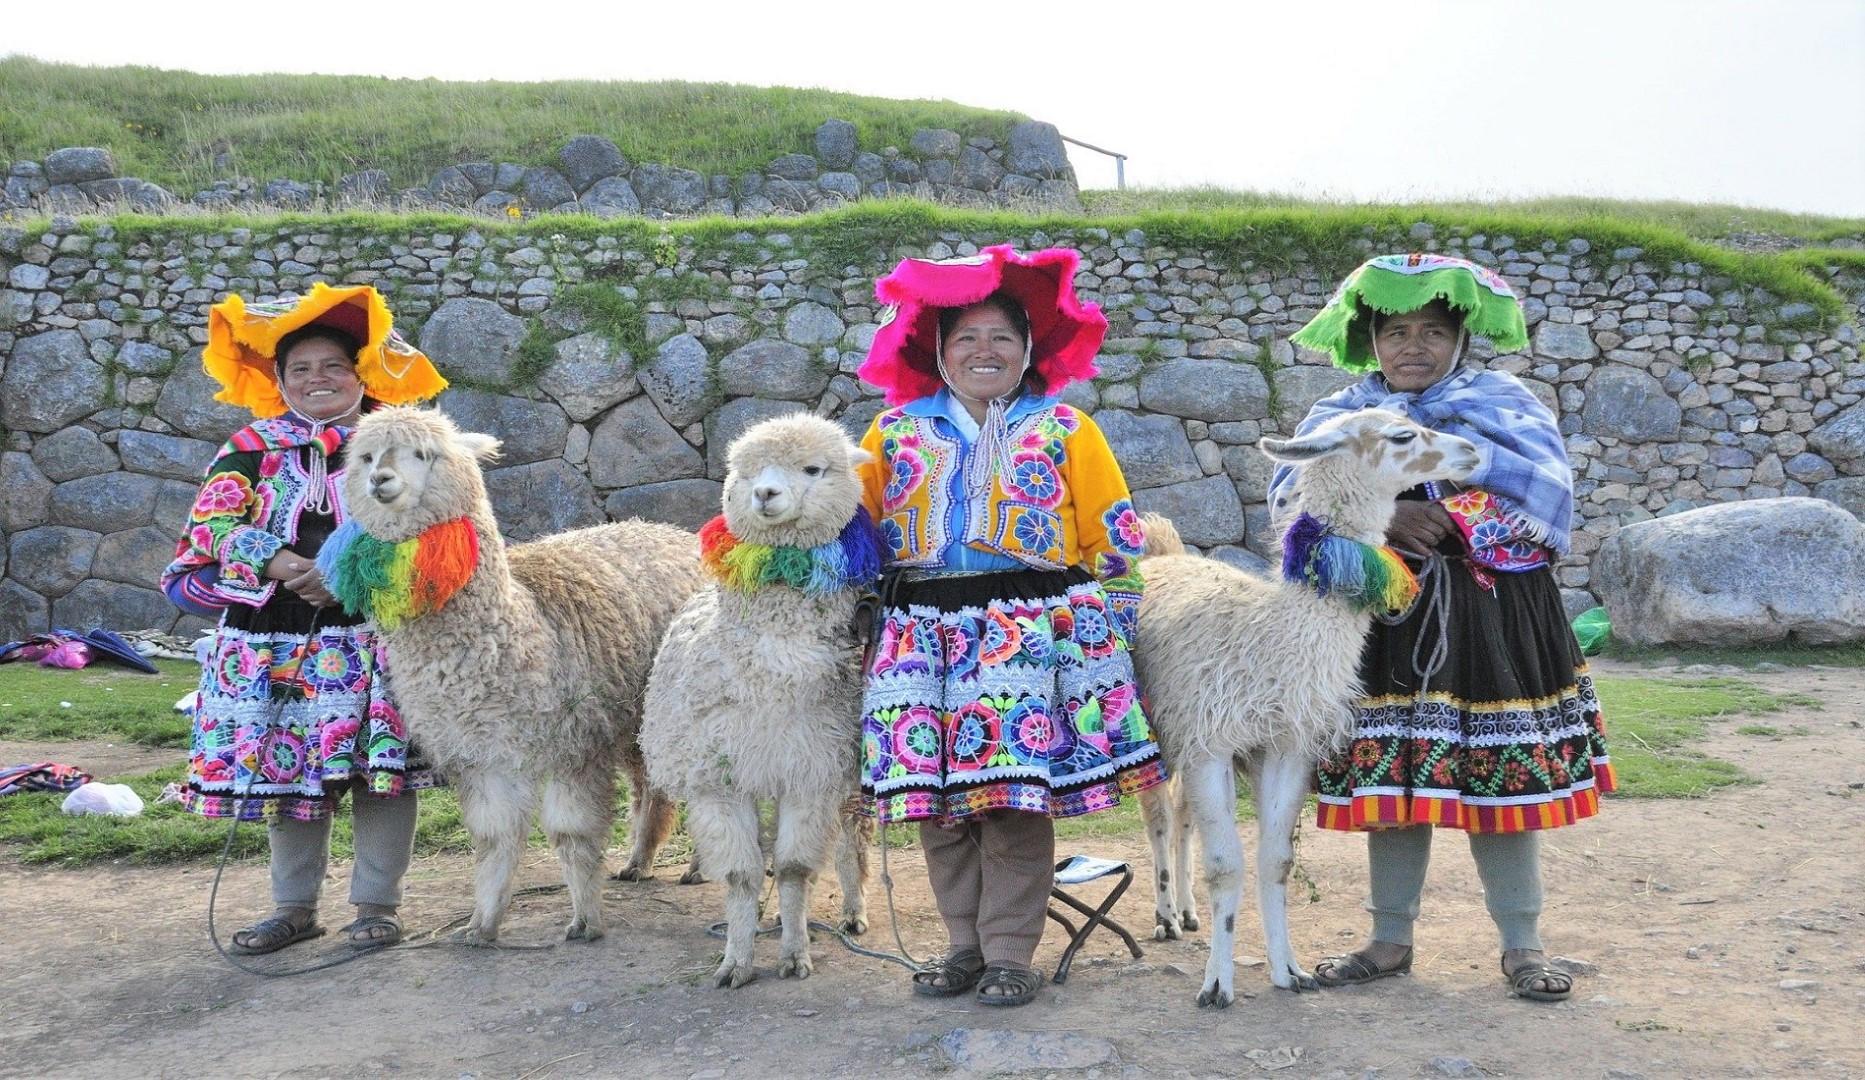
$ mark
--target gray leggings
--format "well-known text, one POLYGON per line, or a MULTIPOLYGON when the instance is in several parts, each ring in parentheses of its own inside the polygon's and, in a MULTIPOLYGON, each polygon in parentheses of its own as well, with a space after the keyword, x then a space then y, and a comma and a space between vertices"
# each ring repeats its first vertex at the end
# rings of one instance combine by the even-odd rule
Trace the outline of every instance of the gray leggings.
MULTIPOLYGON (((1502 950, 1541 950, 1538 922, 1543 902, 1543 887, 1539 869, 1539 833, 1533 830, 1515 833, 1469 834, 1469 843, 1484 890, 1486 908, 1500 931, 1502 950)), ((1370 891, 1366 908, 1373 916, 1373 939, 1410 947, 1430 855, 1434 828, 1424 825, 1405 828, 1376 830, 1368 833, 1370 891)))
MULTIPOLYGON (((396 907, 401 903, 403 879, 410 863, 417 817, 417 796, 410 789, 398 796, 386 797, 357 793, 351 798, 355 855, 351 876, 350 903, 396 907)), ((327 868, 332 818, 315 820, 275 819, 268 824, 271 886, 275 907, 316 909, 327 868)))

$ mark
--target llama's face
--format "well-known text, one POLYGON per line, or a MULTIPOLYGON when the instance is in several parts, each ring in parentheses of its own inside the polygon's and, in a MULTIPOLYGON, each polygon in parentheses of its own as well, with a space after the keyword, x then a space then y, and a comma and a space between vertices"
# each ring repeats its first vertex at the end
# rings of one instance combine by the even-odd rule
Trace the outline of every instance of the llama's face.
POLYGON ((1483 461, 1478 446, 1455 435, 1433 431, 1404 416, 1387 410, 1370 409, 1337 417, 1306 436, 1284 441, 1265 439, 1259 444, 1265 454, 1282 463, 1300 464, 1337 456, 1352 463, 1352 468, 1365 486, 1387 500, 1418 484, 1432 480, 1466 480, 1483 461))
POLYGON ((810 416, 798 415, 761 423, 733 444, 728 456, 730 469, 724 485, 724 513, 732 533, 747 542, 810 547, 833 540, 854 515, 862 492, 853 468, 869 456, 851 444, 835 424, 810 416))

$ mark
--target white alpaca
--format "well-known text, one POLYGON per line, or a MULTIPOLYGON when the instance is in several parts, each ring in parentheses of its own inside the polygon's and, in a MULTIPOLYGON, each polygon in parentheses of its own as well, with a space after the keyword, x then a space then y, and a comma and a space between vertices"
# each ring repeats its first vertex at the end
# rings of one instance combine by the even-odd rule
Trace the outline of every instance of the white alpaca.
MULTIPOLYGON (((1174 938, 1198 926, 1191 895, 1188 820, 1198 833, 1213 921, 1211 951, 1197 1004, 1226 1007, 1234 1000, 1232 954, 1245 857, 1235 823, 1235 770, 1248 772, 1258 820, 1257 894, 1272 984, 1288 990, 1315 989, 1315 981, 1296 963, 1286 920, 1287 880, 1293 868, 1293 835, 1319 756, 1343 742, 1352 727, 1351 701, 1360 693, 1357 665, 1372 615, 1337 590, 1324 598, 1310 582, 1255 577, 1217 561, 1187 554, 1169 522, 1149 517, 1137 667, 1163 754, 1175 779, 1141 796, 1155 868, 1157 938, 1174 938)), ((1382 545, 1398 494, 1428 479, 1466 479, 1481 461, 1475 445, 1386 411, 1368 410, 1335 418, 1303 438, 1259 443, 1268 457, 1299 466, 1298 506, 1326 523, 1333 535, 1376 547, 1382 545)))
MULTIPOLYGON (((390 407, 365 415, 350 443, 345 495, 352 521, 377 542, 410 541, 439 525, 464 520, 477 542, 477 563, 469 580, 437 609, 378 621, 392 665, 394 692, 412 733, 454 787, 476 854, 475 905, 461 940, 494 943, 536 811, 563 869, 574 914, 565 938, 594 939, 603 934, 600 875, 614 820, 614 785, 617 766, 628 769, 633 793, 631 862, 624 873, 652 873, 642 854, 663 843, 675 817, 670 800, 649 788, 638 748, 640 705, 655 647, 679 606, 702 584, 696 537, 671 526, 630 521, 577 530, 506 549, 486 497, 478 459, 495 457, 499 443, 490 436, 459 432, 447 416, 428 410, 390 407)), ((343 550, 327 559, 334 591, 345 599, 343 550)))
MULTIPOLYGON (((845 839, 838 861, 845 930, 865 931, 865 839, 871 827, 838 828, 845 805, 858 790, 862 676, 856 605, 879 566, 879 553, 861 503, 854 467, 869 458, 831 422, 797 413, 758 424, 731 445, 722 524, 739 546, 721 560, 719 521, 704 529, 708 565, 727 576, 692 597, 670 627, 654 665, 645 702, 641 741, 652 783, 687 802, 686 824, 705 874, 726 884, 727 936, 716 984, 736 988, 754 979, 754 944, 766 858, 760 839, 759 799, 775 803, 774 865, 782 927, 780 977, 811 975, 807 925, 809 889, 839 831, 845 839), (800 588, 736 560, 760 551, 751 544, 812 553, 817 567, 831 566, 838 551, 857 573, 825 573, 800 588)), ((802 584, 794 560, 788 580, 802 584)))

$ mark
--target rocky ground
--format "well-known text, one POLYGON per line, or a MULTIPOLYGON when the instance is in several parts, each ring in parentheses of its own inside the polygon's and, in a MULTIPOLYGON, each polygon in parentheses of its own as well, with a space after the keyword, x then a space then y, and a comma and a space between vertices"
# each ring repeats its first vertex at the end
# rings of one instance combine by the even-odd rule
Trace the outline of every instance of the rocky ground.
MULTIPOLYGON (((1602 817, 1547 837, 1548 949, 1582 963, 1573 1000, 1550 1006, 1508 997, 1468 851, 1456 837, 1441 837, 1427 891, 1413 976, 1300 996, 1268 986, 1254 914, 1239 931, 1238 1003, 1222 1012, 1193 1007, 1207 938, 1147 945, 1136 963, 1106 934, 1083 952, 1067 985, 1046 987, 1034 1005, 1010 1011, 912 996, 904 969, 818 938, 815 976, 803 982, 775 978, 775 941, 761 942, 762 979, 736 992, 710 986, 718 946, 705 927, 721 916, 718 886, 677 886, 672 865, 654 882, 609 887, 612 934, 602 942, 520 952, 408 947, 295 978, 269 978, 237 971, 215 955, 204 930, 212 866, 43 870, 9 863, 0 878, 0 939, 15 974, 0 990, 0 1075, 112 1076, 849 1077, 884 1073, 1102 1077, 1283 1075, 1329 1077, 1481 1076, 1674 1077, 1865 1074, 1865 876, 1859 839, 1865 805, 1865 671, 1803 670, 1747 677, 1770 687, 1814 694, 1827 704, 1768 717, 1780 739, 1735 733, 1738 721, 1717 722, 1703 751, 1741 763, 1762 782, 1691 801, 1610 800, 1602 817)), ((1353 947, 1364 928, 1362 842, 1305 828, 1300 861, 1314 892, 1290 913, 1303 962, 1353 947)), ((416 866, 405 911, 412 929, 438 928, 466 910, 468 861, 444 857, 416 866)), ((931 951, 940 937, 916 851, 891 853, 900 935, 917 955, 931 951)), ((508 944, 551 946, 568 911, 561 892, 521 897, 508 924, 508 944)), ((264 908, 265 867, 250 863, 229 867, 217 908, 223 935, 264 908)), ((348 951, 329 937, 265 959, 276 969, 342 957, 348 951)), ((885 896, 876 885, 869 947, 894 949, 885 896)), ((1146 860, 1138 835, 1080 845, 1093 853, 1146 860)), ((1150 926, 1150 904, 1138 888, 1116 910, 1130 926, 1150 926)), ((533 854, 523 881, 546 886, 558 880, 548 855, 533 854)), ((1053 966, 1062 944, 1051 935, 1038 960, 1053 966)), ((820 916, 835 911, 832 884, 816 898, 820 916)))

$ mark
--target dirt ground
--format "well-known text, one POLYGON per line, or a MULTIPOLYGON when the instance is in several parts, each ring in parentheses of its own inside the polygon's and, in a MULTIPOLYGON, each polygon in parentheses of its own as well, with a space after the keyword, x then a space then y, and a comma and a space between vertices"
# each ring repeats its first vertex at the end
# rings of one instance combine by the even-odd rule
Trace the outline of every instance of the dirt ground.
MULTIPOLYGON (((819 934, 811 979, 777 980, 775 939, 760 939, 761 979, 735 992, 710 986, 718 946, 705 927, 722 916, 718 885, 678 886, 672 865, 654 883, 609 885, 610 937, 537 951, 401 948, 293 979, 264 978, 232 969, 209 945, 204 924, 212 866, 38 870, 0 859, 0 951, 14 973, 0 989, 0 1076, 97 1076, 740 1077, 958 1074, 1079 1077, 1406 1076, 1663 1077, 1865 1074, 1865 671, 1803 669, 1746 677, 1766 687, 1815 694, 1827 705, 1767 717, 1769 726, 1806 731, 1777 740, 1735 733, 1738 722, 1716 722, 1704 751, 1740 763, 1763 782, 1692 801, 1609 800, 1602 816, 1546 837, 1548 951, 1593 965, 1567 1004, 1536 1004, 1508 997, 1471 860, 1459 836, 1441 836, 1425 898, 1414 975, 1299 996, 1268 985, 1253 902, 1238 933, 1238 1003, 1224 1012, 1194 1007, 1208 936, 1152 944, 1138 963, 1107 933, 1084 949, 1066 986, 1047 986, 1032 1006, 1006 1010, 912 996, 903 967, 857 955, 819 934)), ((1299 853, 1319 898, 1292 908, 1293 937, 1304 965, 1354 946, 1363 934, 1364 842, 1305 827, 1299 853)), ((425 860, 412 871, 405 915, 412 931, 442 925, 468 908, 468 859, 425 860)), ((891 854, 902 937, 918 956, 942 939, 916 851, 891 854)), ((569 912, 560 891, 521 898, 507 924, 507 944, 551 945, 569 912)), ((230 868, 219 899, 222 935, 265 909, 265 867, 249 862, 230 868)), ((260 960, 282 968, 348 954, 331 936, 260 960)), ((1138 884, 1115 911, 1131 928, 1151 927, 1150 894, 1138 884)), ((870 947, 893 950, 885 896, 872 886, 870 947)), ((1089 844, 1094 854, 1130 857, 1145 876, 1142 837, 1089 844)), ((559 880, 549 855, 529 858, 522 883, 545 886, 559 880)), ((1064 943, 1052 925, 1037 962, 1053 966, 1064 943)), ((814 902, 819 917, 833 916, 833 875, 814 902)), ((329 893, 341 899, 347 867, 337 866, 329 893)), ((347 922, 347 906, 328 905, 329 923, 347 922)), ((17 757, 24 744, 0 744, 0 758, 17 757)))

